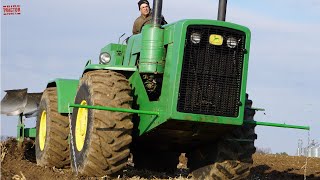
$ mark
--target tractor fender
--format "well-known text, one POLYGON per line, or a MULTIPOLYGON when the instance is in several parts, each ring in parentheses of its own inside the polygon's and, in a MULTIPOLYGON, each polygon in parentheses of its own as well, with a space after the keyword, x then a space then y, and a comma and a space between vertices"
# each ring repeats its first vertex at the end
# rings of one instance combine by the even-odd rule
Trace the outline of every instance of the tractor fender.
POLYGON ((57 95, 58 105, 57 105, 59 114, 60 113, 67 113, 72 112, 72 108, 69 109, 69 104, 73 104, 76 95, 79 82, 79 80, 71 79, 56 79, 52 81, 51 81, 47 84, 47 88, 52 87, 56 87, 57 89, 57 95))
POLYGON ((114 65, 95 64, 91 64, 91 60, 89 60, 86 64, 83 73, 84 75, 87 72, 97 70, 110 70, 118 72, 125 75, 127 78, 131 76, 134 72, 138 71, 138 68, 136 66, 132 66, 114 65))
POLYGON ((90 71, 99 70, 111 70, 122 74, 128 78, 135 72, 138 71, 137 67, 133 67, 119 66, 108 66, 97 64, 92 64, 94 65, 90 65, 86 67, 83 73, 84 74, 90 71))
POLYGON ((111 65, 94 64, 88 64, 85 68, 84 72, 82 73, 88 72, 86 71, 99 70, 104 70, 102 69, 106 70, 121 71, 133 72, 137 71, 137 67, 135 66, 130 66, 114 65, 111 66, 111 65))

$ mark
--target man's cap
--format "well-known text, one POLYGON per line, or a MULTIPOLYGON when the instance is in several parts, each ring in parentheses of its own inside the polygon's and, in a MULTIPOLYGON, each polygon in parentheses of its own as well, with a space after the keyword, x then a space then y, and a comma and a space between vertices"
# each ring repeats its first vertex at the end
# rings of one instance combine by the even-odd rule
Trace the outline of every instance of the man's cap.
POLYGON ((140 0, 138 3, 138 8, 140 11, 140 6, 143 4, 147 4, 149 7, 149 2, 146 0, 140 0))

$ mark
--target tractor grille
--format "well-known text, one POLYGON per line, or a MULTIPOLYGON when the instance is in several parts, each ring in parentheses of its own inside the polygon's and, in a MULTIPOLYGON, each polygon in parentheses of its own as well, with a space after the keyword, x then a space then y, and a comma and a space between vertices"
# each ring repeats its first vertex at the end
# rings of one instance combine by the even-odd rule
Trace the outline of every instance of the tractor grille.
POLYGON ((240 96, 242 73, 243 63, 245 48, 245 33, 237 30, 222 27, 203 25, 190 25, 187 29, 183 61, 180 84, 179 95, 177 109, 180 112, 230 117, 237 117, 240 103, 240 96), (209 43, 209 37, 214 34, 223 36, 223 41, 222 45, 214 45, 209 43), (191 40, 191 34, 195 32, 199 33, 201 37, 200 43, 194 44, 191 40), (236 39, 238 43, 237 47, 231 48, 227 46, 227 39, 231 37, 236 39))

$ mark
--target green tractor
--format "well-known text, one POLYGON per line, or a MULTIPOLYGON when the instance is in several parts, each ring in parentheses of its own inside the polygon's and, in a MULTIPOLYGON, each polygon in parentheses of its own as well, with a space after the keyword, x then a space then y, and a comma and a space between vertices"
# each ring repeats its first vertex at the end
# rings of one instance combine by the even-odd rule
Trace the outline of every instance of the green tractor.
MULTIPOLYGON (((160 171, 173 172, 177 169, 180 154, 185 152, 188 159, 188 168, 195 179, 235 179, 248 177, 253 162, 252 155, 255 151, 254 141, 257 137, 255 130, 255 125, 262 125, 306 129, 310 127, 260 122, 254 121, 255 110, 260 110, 252 107, 252 102, 246 93, 250 47, 250 29, 240 25, 225 22, 226 0, 219 0, 218 20, 188 19, 160 26, 162 4, 162 0, 154 0, 152 23, 144 26, 141 33, 130 37, 126 44, 109 44, 102 48, 98 64, 87 62, 80 80, 59 79, 49 82, 43 94, 37 94, 37 98, 42 95, 40 102, 32 101, 31 95, 23 91, 23 105, 10 107, 1 113, 9 115, 20 115, 18 130, 18 137, 34 137, 36 141, 36 157, 38 165, 62 168, 70 165, 74 171, 82 175, 93 176, 118 175, 127 165, 128 159, 132 154, 135 168, 143 168, 160 171), (24 108, 31 103, 37 113, 36 128, 24 128, 22 116, 31 116, 34 112, 25 113, 24 108)), ((5 108, 11 103, 10 97, 17 98, 15 92, 8 92, 2 103, 5 108)))

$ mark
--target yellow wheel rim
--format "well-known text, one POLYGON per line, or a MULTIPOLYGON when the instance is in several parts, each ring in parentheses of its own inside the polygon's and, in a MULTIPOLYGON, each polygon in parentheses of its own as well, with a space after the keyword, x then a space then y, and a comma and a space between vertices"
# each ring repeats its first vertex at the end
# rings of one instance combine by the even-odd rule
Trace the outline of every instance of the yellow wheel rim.
MULTIPOLYGON (((76 146, 78 151, 81 151, 83 148, 85 140, 87 128, 88 116, 88 109, 86 108, 79 108, 78 111, 76 118, 75 134, 76 146)), ((87 105, 87 103, 84 99, 81 103, 81 105, 87 105)))
POLYGON ((39 142, 40 150, 43 151, 45 145, 46 137, 46 116, 47 114, 45 110, 43 111, 42 112, 40 121, 39 134, 39 142))

